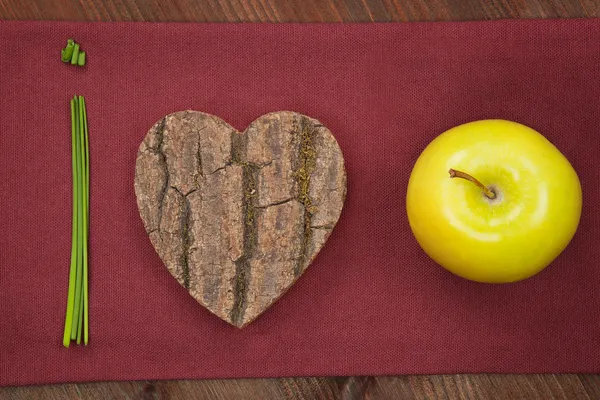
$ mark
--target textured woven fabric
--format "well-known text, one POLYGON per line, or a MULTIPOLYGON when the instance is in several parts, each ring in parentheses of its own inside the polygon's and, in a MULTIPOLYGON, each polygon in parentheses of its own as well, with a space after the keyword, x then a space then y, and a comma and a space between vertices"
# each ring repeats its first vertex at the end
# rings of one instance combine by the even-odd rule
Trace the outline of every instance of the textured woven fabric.
POLYGON ((600 372, 600 254, 599 169, 600 142, 600 20, 338 25, 103 24, 91 23, 0 22, 0 385, 99 380, 487 372, 600 372), (342 216, 327 245, 297 284, 261 317, 242 331, 230 326, 205 310, 171 277, 153 249, 138 214, 133 188, 134 166, 138 145, 152 124, 171 111, 194 109, 218 115, 241 131, 257 117, 273 110, 294 110, 318 119, 333 131, 345 155, 348 177, 348 196, 342 216), (503 118, 521 122, 542 132, 571 160, 583 183, 584 203, 581 226, 569 248, 547 269, 532 279, 509 285, 478 284, 455 277, 429 260, 412 237, 405 212, 405 193, 411 167, 422 150, 439 133, 457 124, 484 118, 503 118), (71 162, 69 98, 75 94, 85 95, 88 109, 91 161, 90 346, 65 349, 61 343, 67 292, 71 234, 71 162), (70 36, 89 54, 86 68, 60 63, 60 50, 70 36))

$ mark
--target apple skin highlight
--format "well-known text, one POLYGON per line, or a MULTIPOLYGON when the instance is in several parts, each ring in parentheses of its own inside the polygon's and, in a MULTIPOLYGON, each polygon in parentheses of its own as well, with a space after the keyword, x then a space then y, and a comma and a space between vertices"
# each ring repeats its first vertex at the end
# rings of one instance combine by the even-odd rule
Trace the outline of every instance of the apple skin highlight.
POLYGON ((581 185, 577 174, 568 160, 554 145, 538 132, 522 124, 504 120, 481 120, 454 127, 435 138, 420 155, 413 168, 407 188, 406 209, 410 226, 415 238, 426 254, 447 270, 468 280, 490 283, 506 283, 519 281, 531 277, 546 268, 568 245, 576 232, 581 215, 582 198, 581 185), (491 199, 489 189, 494 193, 491 199))

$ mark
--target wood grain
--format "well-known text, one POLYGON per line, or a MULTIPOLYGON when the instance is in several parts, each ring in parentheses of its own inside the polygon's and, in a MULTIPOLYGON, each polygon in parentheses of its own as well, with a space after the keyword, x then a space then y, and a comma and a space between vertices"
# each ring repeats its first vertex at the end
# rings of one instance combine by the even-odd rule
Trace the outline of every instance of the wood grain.
POLYGON ((594 375, 482 375, 457 375, 329 378, 320 377, 273 379, 242 379, 193 381, 117 382, 90 383, 4 388, 0 390, 0 400, 37 399, 43 400, 65 399, 131 399, 139 400, 162 399, 166 400, 175 399, 201 400, 210 399, 224 400, 235 399, 253 400, 314 399, 338 399, 347 400, 370 399, 410 400, 449 399, 517 399, 521 400, 598 399, 600 379, 594 375))
POLYGON ((11 0, 0 0, 0 19, 24 20, 125 21, 219 22, 360 22, 485 20, 509 18, 575 18, 600 16, 600 3, 594 0, 418 0, 413 1, 391 0, 208 0, 201 1, 187 0, 175 0, 171 2, 162 2, 155 0, 37 0, 25 1, 11 0))
MULTIPOLYGON (((511 18, 569 18, 600 17, 600 2, 596 0, 313 0, 175 0, 168 2, 153 0, 0 0, 0 19, 18 20, 128 21, 243 22, 376 22, 489 20, 511 18)), ((600 399, 600 375, 504 375, 482 374, 472 375, 406 376, 400 377, 295 378, 275 379, 88 383, 0 389, 0 400, 11 399, 216 399, 494 399, 600 399)))

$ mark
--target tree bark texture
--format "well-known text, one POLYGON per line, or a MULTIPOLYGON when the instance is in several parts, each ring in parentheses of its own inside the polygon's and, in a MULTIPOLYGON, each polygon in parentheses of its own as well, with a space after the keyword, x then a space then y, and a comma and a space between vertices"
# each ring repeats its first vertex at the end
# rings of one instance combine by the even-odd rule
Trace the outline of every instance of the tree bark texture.
POLYGON ((271 113, 258 118, 242 134, 218 117, 196 111, 182 111, 168 115, 153 126, 140 146, 136 162, 135 187, 139 211, 152 244, 170 272, 200 304, 224 320, 240 328, 250 323, 286 292, 304 272, 326 242, 340 216, 346 193, 346 174, 341 150, 332 133, 318 121, 297 113, 285 111, 271 113))

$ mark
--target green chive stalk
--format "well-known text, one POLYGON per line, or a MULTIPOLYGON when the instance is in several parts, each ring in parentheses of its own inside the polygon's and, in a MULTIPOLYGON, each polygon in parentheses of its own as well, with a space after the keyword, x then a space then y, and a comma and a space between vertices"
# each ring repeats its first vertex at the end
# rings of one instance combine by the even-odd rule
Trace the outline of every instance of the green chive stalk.
POLYGON ((89 337, 88 264, 89 210, 89 141, 87 125, 87 118, 84 98, 76 95, 71 101, 72 153, 73 185, 73 215, 72 238, 71 260, 69 278, 69 284, 63 341, 64 346, 69 347, 71 341, 76 339, 77 345, 81 343, 82 335, 84 343, 87 345, 89 337))
POLYGON ((89 309, 88 286, 88 255, 89 221, 89 183, 90 179, 89 164, 89 142, 86 107, 83 96, 79 96, 82 111, 85 154, 85 175, 84 173, 85 183, 84 204, 85 210, 84 214, 85 220, 85 231, 84 252, 85 256, 84 269, 84 273, 83 277, 84 281, 83 285, 84 293, 84 344, 88 345, 89 333, 89 309))
POLYGON ((78 242, 77 255, 77 262, 75 288, 75 295, 73 317, 73 323, 71 329, 71 340, 76 340, 77 334, 77 329, 79 322, 79 314, 81 302, 81 291, 83 259, 83 252, 82 248, 83 240, 82 234, 83 222, 83 216, 82 191, 83 187, 82 183, 81 154, 81 144, 79 111, 78 98, 75 96, 74 101, 76 113, 75 112, 76 138, 76 153, 77 175, 77 182, 76 186, 77 190, 77 206, 78 211, 77 216, 77 236, 75 240, 78 242))
POLYGON ((78 236, 77 232, 78 224, 78 171, 76 159, 77 150, 76 139, 77 132, 76 117, 76 111, 75 102, 72 98, 70 105, 71 105, 72 144, 72 158, 73 204, 72 227, 72 241, 71 258, 68 295, 64 334, 63 339, 63 346, 69 347, 70 342, 73 318, 73 311, 75 292, 75 286, 77 263, 78 236))

